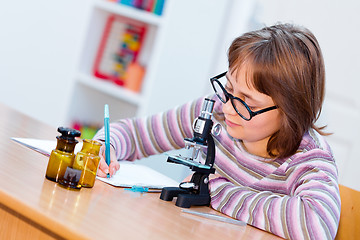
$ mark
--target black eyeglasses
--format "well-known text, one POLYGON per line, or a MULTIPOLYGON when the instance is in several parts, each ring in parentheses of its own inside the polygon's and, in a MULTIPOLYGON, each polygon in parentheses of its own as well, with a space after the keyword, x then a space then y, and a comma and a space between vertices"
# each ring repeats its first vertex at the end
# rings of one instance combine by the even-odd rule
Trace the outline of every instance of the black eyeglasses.
POLYGON ((213 88, 217 96, 223 103, 227 103, 230 98, 232 105, 237 113, 245 120, 249 121, 250 120, 255 116, 262 113, 272 110, 279 108, 276 106, 274 106, 259 110, 254 112, 250 108, 243 100, 239 98, 234 96, 225 90, 224 86, 220 83, 219 79, 225 76, 227 72, 218 75, 210 79, 213 88))

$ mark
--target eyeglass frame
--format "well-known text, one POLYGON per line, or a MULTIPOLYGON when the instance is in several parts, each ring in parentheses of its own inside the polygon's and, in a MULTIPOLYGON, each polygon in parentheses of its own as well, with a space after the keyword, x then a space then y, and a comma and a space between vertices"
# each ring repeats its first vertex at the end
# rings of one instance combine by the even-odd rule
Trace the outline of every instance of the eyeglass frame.
POLYGON ((257 111, 252 111, 248 105, 241 99, 237 97, 234 96, 226 90, 219 80, 221 78, 225 76, 227 72, 228 71, 225 72, 220 74, 214 77, 210 78, 210 81, 213 89, 216 95, 222 103, 226 103, 230 100, 233 107, 240 117, 242 117, 244 120, 249 121, 255 116, 278 108, 278 106, 274 105, 275 106, 265 108, 257 111), (243 116, 235 106, 234 102, 232 101, 236 100, 240 101, 242 105, 244 105, 248 112, 249 112, 250 118, 247 118, 243 116), (223 100, 219 95, 214 86, 214 81, 216 81, 217 82, 224 93, 226 100, 227 101, 223 101, 223 100))

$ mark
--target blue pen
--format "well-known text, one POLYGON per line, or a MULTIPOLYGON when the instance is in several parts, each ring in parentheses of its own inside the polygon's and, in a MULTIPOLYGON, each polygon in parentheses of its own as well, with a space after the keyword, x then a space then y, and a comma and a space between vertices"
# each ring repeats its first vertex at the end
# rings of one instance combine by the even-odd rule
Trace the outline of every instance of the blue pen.
POLYGON ((156 189, 150 190, 148 187, 138 186, 135 185, 130 188, 126 188, 124 189, 130 191, 134 192, 138 192, 143 193, 147 192, 152 193, 161 193, 162 190, 160 189, 156 189))
MULTIPOLYGON (((105 159, 108 166, 110 165, 110 137, 109 120, 109 108, 108 104, 105 104, 104 111, 104 120, 105 138, 105 159)), ((107 175, 108 179, 110 177, 110 173, 108 173, 107 175)))

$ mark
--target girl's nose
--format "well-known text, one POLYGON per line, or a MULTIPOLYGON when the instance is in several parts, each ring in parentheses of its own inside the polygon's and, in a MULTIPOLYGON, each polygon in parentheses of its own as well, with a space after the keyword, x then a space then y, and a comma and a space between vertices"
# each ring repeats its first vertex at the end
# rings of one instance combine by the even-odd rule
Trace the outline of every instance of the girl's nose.
POLYGON ((237 113, 232 104, 230 98, 227 102, 222 104, 222 109, 224 113, 231 115, 237 115, 237 113))

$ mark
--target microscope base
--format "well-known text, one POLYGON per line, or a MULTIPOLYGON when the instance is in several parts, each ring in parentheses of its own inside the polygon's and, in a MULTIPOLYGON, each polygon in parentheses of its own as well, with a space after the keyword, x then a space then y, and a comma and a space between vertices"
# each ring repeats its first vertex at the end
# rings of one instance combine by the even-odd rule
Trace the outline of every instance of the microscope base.
POLYGON ((186 191, 186 190, 175 187, 164 187, 162 190, 161 194, 160 199, 167 201, 172 201, 174 197, 177 197, 176 204, 176 206, 184 208, 189 208, 192 206, 209 206, 210 202, 210 195, 208 194, 197 194, 193 192, 186 191))
POLYGON ((184 193, 184 194, 188 193, 187 191, 178 187, 164 187, 162 190, 160 197, 160 199, 164 200, 165 201, 172 201, 175 196, 176 198, 179 194, 184 193))

